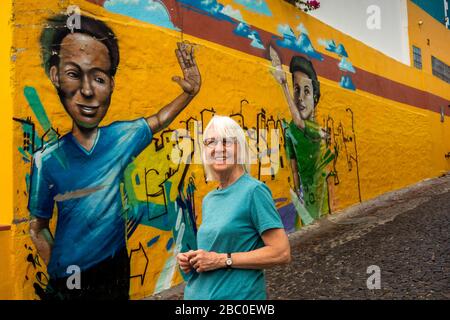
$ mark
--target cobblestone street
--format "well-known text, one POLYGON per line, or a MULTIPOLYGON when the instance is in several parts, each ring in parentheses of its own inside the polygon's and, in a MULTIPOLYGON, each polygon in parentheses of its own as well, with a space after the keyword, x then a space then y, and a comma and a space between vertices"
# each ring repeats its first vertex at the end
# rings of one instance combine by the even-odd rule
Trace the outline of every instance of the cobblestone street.
MULTIPOLYGON (((291 243, 293 262, 289 265, 268 270, 266 274, 270 299, 450 299, 450 174, 440 178, 425 181, 406 189, 389 193, 372 200, 329 216, 289 236, 291 243), (369 276, 366 269, 372 265, 378 266, 381 271, 381 289, 368 290, 366 282, 369 276)), ((149 299, 182 299, 183 285, 154 296, 149 299)))

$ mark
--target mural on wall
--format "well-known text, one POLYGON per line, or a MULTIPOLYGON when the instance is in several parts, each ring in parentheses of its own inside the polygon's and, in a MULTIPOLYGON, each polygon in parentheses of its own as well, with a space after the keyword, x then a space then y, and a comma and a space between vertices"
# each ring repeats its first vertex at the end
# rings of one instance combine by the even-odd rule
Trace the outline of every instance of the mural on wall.
MULTIPOLYGON (((81 15, 81 28, 72 31, 66 26, 67 14, 47 18, 39 42, 46 78, 39 79, 55 89, 47 93, 35 83, 23 82, 21 90, 27 106, 21 117, 14 117, 16 132, 20 132, 20 144, 17 148, 27 172, 21 177, 31 217, 31 239, 27 238, 25 248, 27 267, 24 287, 33 288, 35 296, 44 299, 80 298, 77 291, 69 292, 66 287, 69 266, 79 266, 91 289, 80 294, 95 295, 106 287, 111 289, 108 298, 125 298, 138 292, 141 296, 159 292, 181 282, 184 276, 178 269, 175 258, 178 252, 196 249, 196 233, 201 220, 201 200, 210 187, 199 164, 203 129, 214 114, 227 115, 235 119, 246 132, 252 156, 252 175, 274 188, 274 200, 287 232, 292 232, 331 212, 333 208, 331 186, 338 187, 358 165, 355 130, 351 108, 342 119, 322 113, 323 120, 319 126, 317 111, 321 90, 315 66, 320 65, 326 57, 315 49, 305 26, 301 23, 295 28, 298 36, 288 24, 277 23, 278 35, 261 36, 262 31, 246 22, 245 13, 249 11, 265 18, 273 17, 267 1, 233 1, 246 9, 241 11, 230 4, 225 5, 215 0, 197 1, 109 0, 104 3, 105 12, 111 12, 164 28, 164 33, 183 33, 179 10, 172 10, 174 5, 232 25, 227 31, 231 37, 249 38, 246 47, 265 56, 267 64, 258 66, 264 76, 271 77, 264 90, 284 93, 279 101, 268 99, 262 104, 254 104, 255 96, 264 92, 248 93, 247 87, 234 83, 240 89, 239 105, 225 106, 214 102, 221 87, 205 94, 214 98, 206 105, 194 98, 203 87, 193 48, 204 54, 207 47, 183 41, 173 45, 183 76, 171 79, 181 87, 182 93, 167 105, 157 108, 150 117, 130 121, 127 106, 123 106, 118 117, 108 125, 100 126, 114 97, 133 94, 117 90, 116 71, 122 76, 130 72, 120 62, 124 49, 119 46, 128 39, 117 37, 114 29, 102 21, 81 15), (73 123, 69 133, 56 126, 55 113, 45 105, 49 95, 57 97, 64 121, 73 123), (289 66, 292 79, 282 69, 282 63, 289 66), (183 116, 179 115, 185 108, 189 111, 183 116)), ((199 68, 215 75, 213 70, 222 64, 221 59, 206 57, 207 63, 199 68)), ((159 51, 156 47, 140 44, 132 49, 159 51)), ((351 72, 351 66, 345 60, 339 68, 351 72)), ((28 221, 24 215, 17 214, 17 224, 28 221)), ((133 81, 153 81, 153 74, 145 77, 133 81)), ((215 78, 216 85, 228 85, 223 79, 215 78)), ((156 61, 153 65, 164 68, 164 61, 156 61)), ((18 211, 22 211, 22 198, 18 199, 18 211)), ((139 98, 145 101, 146 93, 142 92, 139 98)), ((128 57, 134 54, 125 46, 128 57)), ((156 27, 151 32, 163 32, 156 27)))

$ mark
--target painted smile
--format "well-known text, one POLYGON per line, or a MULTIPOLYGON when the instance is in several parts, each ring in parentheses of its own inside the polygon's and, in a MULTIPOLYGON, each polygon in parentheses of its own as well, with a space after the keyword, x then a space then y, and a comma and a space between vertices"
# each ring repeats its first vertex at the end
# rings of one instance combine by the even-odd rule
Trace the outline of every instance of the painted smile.
POLYGON ((99 107, 100 106, 91 106, 80 104, 77 103, 77 105, 80 109, 82 114, 86 116, 90 116, 95 115, 99 107))

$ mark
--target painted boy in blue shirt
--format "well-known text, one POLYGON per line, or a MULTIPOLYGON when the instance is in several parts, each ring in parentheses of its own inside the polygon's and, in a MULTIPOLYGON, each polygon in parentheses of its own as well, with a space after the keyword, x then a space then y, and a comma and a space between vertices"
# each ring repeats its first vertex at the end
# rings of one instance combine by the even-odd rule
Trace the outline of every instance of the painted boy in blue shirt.
POLYGON ((119 63, 119 50, 117 40, 112 30, 101 21, 81 15, 81 28, 71 30, 66 27, 67 16, 57 16, 49 19, 49 25, 43 32, 41 38, 45 70, 57 91, 61 102, 73 121, 72 130, 55 143, 47 145, 40 151, 34 154, 28 207, 31 215, 30 234, 39 254, 47 265, 50 278, 47 292, 53 292, 52 296, 66 299, 128 298, 130 269, 125 240, 125 222, 119 185, 126 167, 152 140, 153 135, 168 126, 199 92, 201 85, 201 79, 191 45, 179 42, 176 54, 184 76, 171 78, 178 83, 184 92, 153 115, 133 121, 119 121, 103 127, 98 127, 109 108, 114 87, 114 79, 119 63), (77 265, 81 270, 81 290, 71 290, 67 288, 68 267, 77 265), (54 239, 49 230, 49 224, 55 203, 58 210, 57 225, 54 239))

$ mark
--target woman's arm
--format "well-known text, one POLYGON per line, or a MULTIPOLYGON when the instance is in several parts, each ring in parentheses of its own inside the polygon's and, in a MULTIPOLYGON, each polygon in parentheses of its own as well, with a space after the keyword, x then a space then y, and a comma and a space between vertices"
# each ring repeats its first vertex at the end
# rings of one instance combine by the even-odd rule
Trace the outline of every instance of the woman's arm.
MULTIPOLYGON (((290 263, 291 259, 289 240, 288 239, 284 229, 277 228, 266 230, 261 236, 265 245, 264 247, 248 252, 232 252, 231 255, 233 262, 232 268, 249 269, 265 269, 278 265, 290 263)), ((227 253, 208 252, 203 250, 198 250, 186 253, 189 257, 189 260, 194 269, 198 272, 204 272, 222 268, 226 268, 227 253)))
MULTIPOLYGON (((262 236, 265 246, 261 248, 248 252, 244 252, 232 253, 231 255, 233 262, 233 268, 252 269, 264 269, 273 267, 278 265, 291 263, 291 257, 289 241, 284 229, 276 228, 278 229, 270 229, 264 232, 262 236)), ((225 258, 226 260, 226 253, 225 258)))

